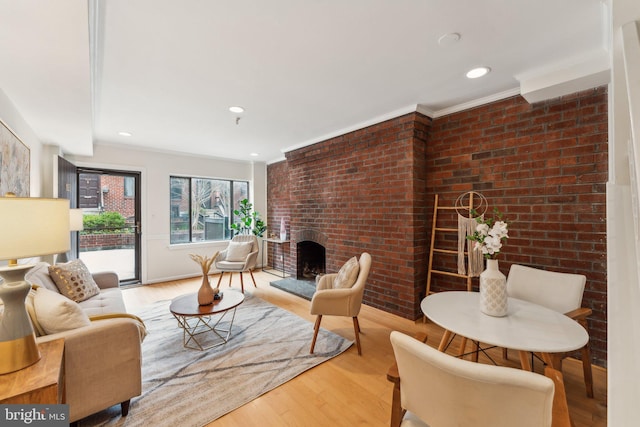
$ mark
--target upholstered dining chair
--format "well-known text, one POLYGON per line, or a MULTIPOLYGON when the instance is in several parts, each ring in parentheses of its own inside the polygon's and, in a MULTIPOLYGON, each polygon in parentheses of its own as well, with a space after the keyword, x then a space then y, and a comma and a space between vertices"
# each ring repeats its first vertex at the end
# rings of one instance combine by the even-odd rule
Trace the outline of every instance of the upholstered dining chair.
POLYGON ((510 427, 514 426, 525 427, 567 427, 571 425, 566 404, 566 398, 560 372, 549 370, 549 376, 512 368, 476 363, 460 359, 439 351, 422 342, 397 331, 392 331, 390 337, 396 362, 389 370, 388 379, 394 383, 391 420, 391 427, 405 426, 409 427, 430 426, 444 427, 463 426, 510 427))
MULTIPOLYGON (((509 297, 525 300, 548 308, 564 314, 580 323, 588 332, 587 317, 592 314, 592 309, 581 306, 586 280, 584 275, 556 272, 514 264, 510 268, 507 280, 507 293, 509 297)), ((587 397, 593 397, 593 390, 592 369, 589 342, 581 350, 581 356, 587 397)), ((557 363, 556 369, 561 370, 562 354, 556 357, 557 363)))
POLYGON ((229 286, 231 286, 232 279, 232 275, 236 272, 240 274, 241 289, 244 294, 244 287, 243 272, 249 272, 251 276, 254 286, 257 287, 252 271, 255 267, 257 261, 259 249, 257 237, 253 235, 238 235, 233 237, 226 249, 220 252, 215 262, 215 268, 221 272, 217 285, 219 287, 223 276, 225 272, 229 272, 229 286))
POLYGON ((371 257, 369 253, 363 252, 358 260, 354 257, 347 261, 338 273, 322 275, 318 282, 311 303, 310 313, 316 316, 313 339, 311 344, 310 353, 313 353, 323 314, 324 315, 343 316, 352 317, 358 354, 362 354, 359 334, 361 332, 357 316, 360 312, 366 281, 368 277, 371 265, 371 257))

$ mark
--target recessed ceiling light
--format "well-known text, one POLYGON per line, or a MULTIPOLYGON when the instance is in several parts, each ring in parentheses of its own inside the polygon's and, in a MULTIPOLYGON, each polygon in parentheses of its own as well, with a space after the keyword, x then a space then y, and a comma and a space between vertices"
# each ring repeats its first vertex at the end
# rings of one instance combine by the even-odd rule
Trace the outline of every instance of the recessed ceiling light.
POLYGON ((240 113, 244 112, 244 108, 239 106, 233 106, 229 108, 229 112, 230 111, 234 113, 240 113))
POLYGON ((254 153, 250 153, 250 156, 256 157, 259 156, 259 153, 252 152, 254 153))
POLYGON ((488 67, 484 66, 482 67, 474 68, 466 73, 466 77, 472 79, 481 77, 489 73, 492 70, 488 67))
POLYGON ((124 131, 120 131, 122 132, 117 133, 121 136, 129 137, 132 136, 132 133, 124 131))

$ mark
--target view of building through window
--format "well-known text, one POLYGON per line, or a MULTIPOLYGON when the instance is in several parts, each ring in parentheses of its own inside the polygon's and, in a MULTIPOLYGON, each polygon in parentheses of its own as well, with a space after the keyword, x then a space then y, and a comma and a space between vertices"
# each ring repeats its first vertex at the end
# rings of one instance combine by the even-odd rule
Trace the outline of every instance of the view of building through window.
POLYGON ((249 182, 241 181, 187 177, 171 177, 170 184, 171 197, 170 216, 171 225, 170 234, 170 244, 215 240, 223 240, 232 238, 230 226, 234 221, 233 210, 239 208, 239 202, 249 196, 249 182))

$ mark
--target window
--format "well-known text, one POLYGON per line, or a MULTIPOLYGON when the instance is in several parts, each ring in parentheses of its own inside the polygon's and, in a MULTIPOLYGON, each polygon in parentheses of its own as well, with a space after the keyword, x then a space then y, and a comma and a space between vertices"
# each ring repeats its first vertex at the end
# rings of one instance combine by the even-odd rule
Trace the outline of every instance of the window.
POLYGON ((124 197, 134 197, 135 195, 135 177, 125 176, 124 179, 124 197))
POLYGON ((232 237, 230 226, 235 221, 233 210, 238 209, 240 201, 248 197, 249 182, 245 181, 184 177, 170 177, 170 244, 229 239, 232 237))

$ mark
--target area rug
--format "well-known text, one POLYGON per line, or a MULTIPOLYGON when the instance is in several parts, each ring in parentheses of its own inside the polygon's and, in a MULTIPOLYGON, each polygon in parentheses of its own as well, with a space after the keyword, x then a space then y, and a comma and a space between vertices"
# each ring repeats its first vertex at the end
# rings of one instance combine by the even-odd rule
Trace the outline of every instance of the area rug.
POLYGON ((311 299, 316 290, 315 282, 310 281, 306 280, 298 280, 294 278, 286 278, 271 282, 270 283, 271 286, 282 290, 303 298, 308 300, 312 300, 311 299))
POLYGON ((78 425, 83 426, 182 426, 200 427, 243 405, 312 368, 344 352, 353 343, 329 331, 321 329, 313 355, 308 353, 313 334, 313 324, 287 311, 253 296, 247 292, 245 301, 238 307, 229 341, 224 345, 204 351, 184 349, 182 339, 182 331, 169 311, 169 300, 154 304, 143 311, 135 313, 144 320, 149 332, 143 343, 143 394, 132 400, 129 415, 123 418, 118 405, 82 420, 78 425))

